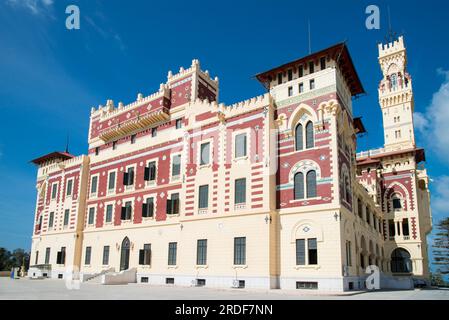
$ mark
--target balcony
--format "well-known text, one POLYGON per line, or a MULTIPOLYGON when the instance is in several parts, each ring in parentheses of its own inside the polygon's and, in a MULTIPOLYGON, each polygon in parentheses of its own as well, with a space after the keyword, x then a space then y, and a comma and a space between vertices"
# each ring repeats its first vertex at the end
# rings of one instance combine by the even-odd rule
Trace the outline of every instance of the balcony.
POLYGON ((99 136, 104 142, 109 142, 115 140, 119 138, 147 128, 159 122, 166 121, 170 117, 168 108, 163 107, 156 110, 150 112, 142 116, 138 115, 137 117, 125 121, 112 126, 109 128, 101 132, 99 136))

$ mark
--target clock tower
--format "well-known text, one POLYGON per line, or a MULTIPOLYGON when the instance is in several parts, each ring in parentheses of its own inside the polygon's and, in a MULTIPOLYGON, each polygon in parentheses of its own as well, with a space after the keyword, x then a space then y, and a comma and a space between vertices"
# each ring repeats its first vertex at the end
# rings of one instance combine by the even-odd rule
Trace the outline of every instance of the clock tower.
POLYGON ((407 56, 403 38, 401 35, 398 40, 384 44, 379 44, 379 62, 383 74, 383 78, 380 83, 379 88, 379 102, 381 107, 383 118, 385 149, 389 151, 401 150, 415 148, 415 139, 413 121, 414 102, 411 77, 407 71, 407 56))

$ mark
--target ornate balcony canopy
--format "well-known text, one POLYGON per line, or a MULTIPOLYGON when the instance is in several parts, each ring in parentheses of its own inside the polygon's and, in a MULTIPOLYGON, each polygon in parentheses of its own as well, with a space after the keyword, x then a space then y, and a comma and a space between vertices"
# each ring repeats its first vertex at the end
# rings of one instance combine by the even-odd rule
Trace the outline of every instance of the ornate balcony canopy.
POLYGON ((142 116, 138 115, 134 118, 120 123, 101 132, 99 136, 103 141, 108 142, 115 140, 119 138, 142 130, 150 127, 158 122, 162 122, 168 120, 170 116, 168 108, 162 107, 162 108, 152 111, 142 116))

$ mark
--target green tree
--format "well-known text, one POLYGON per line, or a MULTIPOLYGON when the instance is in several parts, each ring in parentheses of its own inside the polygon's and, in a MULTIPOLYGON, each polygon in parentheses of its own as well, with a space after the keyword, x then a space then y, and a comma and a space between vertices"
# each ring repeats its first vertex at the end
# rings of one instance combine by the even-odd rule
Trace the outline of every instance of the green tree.
POLYGON ((21 267, 24 263, 27 270, 29 267, 29 262, 30 256, 28 252, 27 252, 23 249, 15 249, 12 253, 8 250, 4 248, 0 248, 0 271, 8 271, 12 269, 10 268, 17 267, 21 267))
POLYGON ((438 269, 437 272, 433 273, 431 273, 431 285, 434 286, 443 287, 447 286, 447 284, 444 279, 441 273, 440 273, 438 269))
POLYGON ((9 267, 9 262, 11 254, 8 250, 4 248, 0 248, 0 271, 7 271, 9 267))
POLYGON ((432 248, 433 247, 434 264, 442 275, 449 275, 449 217, 440 221, 436 227, 437 231, 432 248))

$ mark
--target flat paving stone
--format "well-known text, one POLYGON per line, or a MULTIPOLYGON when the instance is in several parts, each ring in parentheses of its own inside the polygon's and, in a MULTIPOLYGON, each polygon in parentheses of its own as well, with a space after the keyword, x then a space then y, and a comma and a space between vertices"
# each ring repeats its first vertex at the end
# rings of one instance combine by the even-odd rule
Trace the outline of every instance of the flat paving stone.
POLYGON ((395 291, 353 292, 341 294, 306 291, 270 290, 238 289, 220 289, 201 287, 157 286, 145 284, 111 285, 107 286, 96 283, 82 283, 79 290, 68 289, 64 280, 55 280, 49 279, 39 280, 0 278, 0 300, 30 299, 39 300, 53 299, 60 300, 100 300, 121 300, 125 299, 138 300, 255 300, 383 300, 449 300, 449 289, 422 289, 395 291))

